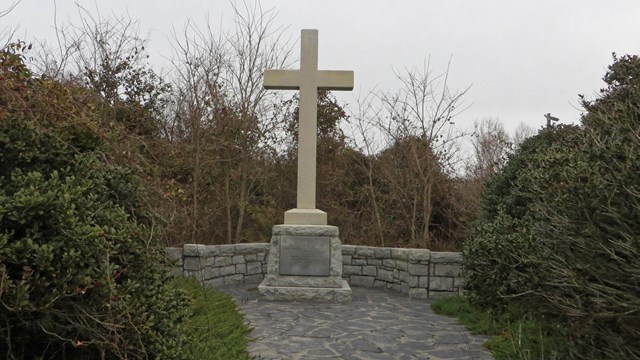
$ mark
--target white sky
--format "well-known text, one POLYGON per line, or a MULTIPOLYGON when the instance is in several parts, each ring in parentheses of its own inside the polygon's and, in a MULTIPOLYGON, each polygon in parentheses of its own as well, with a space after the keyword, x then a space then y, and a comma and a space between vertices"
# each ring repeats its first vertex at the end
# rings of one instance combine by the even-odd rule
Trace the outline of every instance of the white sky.
MULTIPOLYGON (((274 9, 277 13, 276 24, 286 26, 286 31, 295 40, 303 28, 319 29, 319 63, 321 69, 354 70, 356 84, 353 95, 364 94, 375 87, 392 90, 399 85, 394 81, 393 69, 422 65, 430 56, 433 73, 443 72, 451 57, 450 89, 461 89, 472 86, 464 101, 470 108, 456 118, 458 126, 470 128, 474 119, 497 117, 512 131, 521 121, 537 129, 546 122, 542 114, 550 112, 566 123, 578 121, 580 112, 577 94, 585 94, 591 98, 603 85, 601 79, 611 60, 611 53, 626 54, 640 54, 640 1, 636 0, 422 0, 418 1, 400 0, 261 0, 263 9, 274 9)), ((154 63, 161 64, 170 53, 169 36, 172 26, 180 29, 188 19, 204 26, 206 13, 215 27, 222 18, 222 28, 233 19, 228 0, 112 0, 108 1, 56 0, 59 22, 77 16, 75 1, 91 9, 99 8, 102 13, 128 14, 139 21, 142 32, 149 31, 151 55, 154 63)), ((20 25, 20 34, 28 39, 53 39, 54 0, 23 0, 10 15, 0 19, 0 27, 20 25)), ((0 0, 0 11, 5 9, 14 0, 0 0)), ((340 100, 353 103, 353 97, 341 95, 340 100)), ((297 44, 293 53, 298 56, 297 44)))

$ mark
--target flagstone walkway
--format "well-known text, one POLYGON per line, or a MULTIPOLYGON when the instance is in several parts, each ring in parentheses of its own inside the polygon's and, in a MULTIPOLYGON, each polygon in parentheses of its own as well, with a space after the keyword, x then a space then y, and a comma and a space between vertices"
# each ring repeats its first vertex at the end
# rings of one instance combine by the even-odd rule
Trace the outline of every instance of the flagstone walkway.
POLYGON ((487 337, 472 335, 453 318, 437 315, 431 309, 429 301, 412 299, 404 295, 379 289, 353 288, 353 301, 349 304, 302 302, 270 302, 257 300, 257 287, 234 287, 221 289, 235 299, 249 324, 254 329, 250 335, 253 340, 249 345, 250 354, 256 359, 303 359, 307 360, 322 359, 391 359, 395 360, 410 359, 493 359, 489 351, 481 346, 487 337))

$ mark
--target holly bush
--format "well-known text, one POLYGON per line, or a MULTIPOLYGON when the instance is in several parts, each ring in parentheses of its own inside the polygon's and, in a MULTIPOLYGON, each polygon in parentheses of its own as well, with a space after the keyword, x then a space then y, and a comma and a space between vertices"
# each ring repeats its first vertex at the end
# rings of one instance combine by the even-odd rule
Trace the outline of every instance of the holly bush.
POLYGON ((491 180, 484 195, 483 214, 477 225, 477 232, 464 246, 466 285, 472 302, 500 313, 514 304, 523 312, 547 317, 564 328, 568 337, 565 358, 640 359, 640 175, 640 57, 627 55, 619 58, 614 55, 614 61, 604 78, 607 85, 595 101, 582 100, 585 111, 580 126, 549 127, 525 142, 510 160, 501 173, 491 180))
POLYGON ((187 314, 188 301, 184 293, 169 286, 166 260, 161 247, 156 242, 152 223, 139 214, 140 182, 131 170, 108 161, 94 95, 81 87, 35 77, 25 68, 19 51, 3 50, 0 57, 0 359, 178 359, 183 357, 181 349, 186 340, 179 327, 187 314))

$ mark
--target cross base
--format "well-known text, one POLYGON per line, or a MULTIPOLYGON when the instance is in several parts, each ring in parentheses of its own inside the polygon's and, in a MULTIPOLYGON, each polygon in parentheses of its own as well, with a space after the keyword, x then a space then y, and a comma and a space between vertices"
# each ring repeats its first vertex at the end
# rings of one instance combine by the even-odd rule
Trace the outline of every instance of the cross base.
POLYGON ((321 210, 317 209, 302 209, 297 208, 286 211, 284 215, 284 224, 289 225, 327 225, 327 213, 321 210))
POLYGON ((347 303, 352 301, 352 292, 350 286, 342 277, 343 272, 342 247, 339 237, 339 230, 336 226, 302 225, 288 225, 275 225, 273 229, 268 258, 267 274, 258 288, 259 295, 263 300, 308 301, 347 303))

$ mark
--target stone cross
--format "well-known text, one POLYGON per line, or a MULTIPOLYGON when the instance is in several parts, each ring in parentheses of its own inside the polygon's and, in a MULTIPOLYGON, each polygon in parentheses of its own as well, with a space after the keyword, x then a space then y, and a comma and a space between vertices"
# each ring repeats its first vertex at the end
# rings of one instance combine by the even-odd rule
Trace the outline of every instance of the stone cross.
POLYGON ((285 213, 285 224, 312 225, 326 225, 326 213, 316 209, 316 165, 317 121, 317 90, 352 90, 354 81, 353 71, 334 71, 318 70, 318 30, 301 30, 301 46, 300 69, 296 70, 265 70, 264 75, 264 88, 269 89, 278 89, 293 90, 300 89, 299 102, 298 171, 297 178, 297 207, 285 213))

